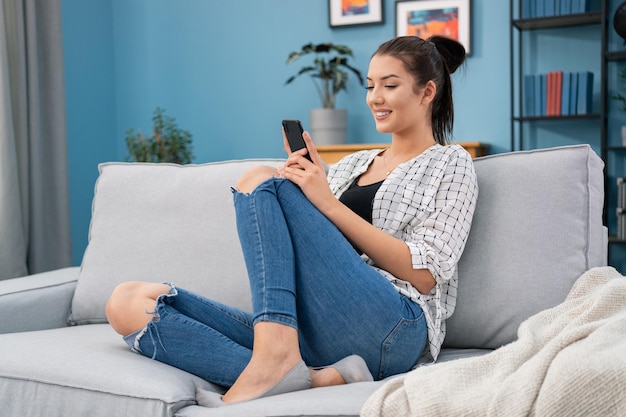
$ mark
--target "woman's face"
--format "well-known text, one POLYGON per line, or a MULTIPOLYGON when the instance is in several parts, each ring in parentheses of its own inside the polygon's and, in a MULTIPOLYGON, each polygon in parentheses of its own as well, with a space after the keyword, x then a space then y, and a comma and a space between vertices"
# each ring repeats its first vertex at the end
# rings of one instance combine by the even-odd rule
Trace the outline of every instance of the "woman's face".
POLYGON ((406 71, 403 62, 396 58, 386 55, 374 55, 370 62, 367 78, 367 92, 366 101, 373 115, 377 130, 382 133, 409 134, 430 120, 429 116, 430 102, 429 94, 435 94, 429 90, 429 83, 426 88, 417 89, 415 80, 411 74, 406 71))

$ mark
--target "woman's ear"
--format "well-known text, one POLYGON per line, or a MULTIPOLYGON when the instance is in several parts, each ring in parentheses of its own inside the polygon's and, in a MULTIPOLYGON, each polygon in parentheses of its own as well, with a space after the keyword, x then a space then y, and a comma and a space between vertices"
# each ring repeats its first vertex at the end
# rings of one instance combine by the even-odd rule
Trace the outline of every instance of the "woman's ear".
POLYGON ((435 83, 431 80, 426 83, 426 85, 423 90, 422 104, 426 105, 431 103, 434 99, 436 95, 436 91, 437 89, 435 83))

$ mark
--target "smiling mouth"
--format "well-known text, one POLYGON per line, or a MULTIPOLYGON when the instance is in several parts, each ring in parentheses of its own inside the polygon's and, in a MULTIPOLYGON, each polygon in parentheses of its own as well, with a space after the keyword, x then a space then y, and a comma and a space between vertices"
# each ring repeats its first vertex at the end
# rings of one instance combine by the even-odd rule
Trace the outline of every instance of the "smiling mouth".
POLYGON ((392 112, 388 111, 376 111, 375 114, 376 117, 381 118, 386 116, 390 114, 392 112))

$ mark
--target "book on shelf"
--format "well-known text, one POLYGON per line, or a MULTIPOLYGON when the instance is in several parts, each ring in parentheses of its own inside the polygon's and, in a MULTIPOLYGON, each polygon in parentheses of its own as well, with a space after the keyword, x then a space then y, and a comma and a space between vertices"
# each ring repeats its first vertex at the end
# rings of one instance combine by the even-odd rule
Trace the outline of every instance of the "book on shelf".
POLYGON ((534 0, 524 0, 522 3, 522 19, 527 19, 531 18, 536 15, 535 9, 536 5, 536 4, 534 0))
POLYGON ((563 71, 556 71, 554 76, 556 80, 556 90, 554 94, 555 95, 554 100, 555 107, 554 111, 556 116, 563 115, 563 104, 561 100, 563 96, 563 71))
MULTIPOLYGON (((545 0, 543 1, 544 5, 544 16, 554 16, 556 15, 555 10, 555 0, 545 0)), ((559 8, 559 13, 560 11, 560 6, 559 8)))
POLYGON ((626 240, 626 209, 618 208, 616 209, 617 221, 617 232, 616 237, 620 240, 626 240))
POLYGON ((589 71, 582 71, 578 73, 578 89, 577 114, 588 114, 592 112, 593 84, 593 73, 589 71))
POLYGON ((525 75, 523 81, 524 99, 524 104, 523 115, 526 117, 531 117, 536 116, 534 106, 534 97, 535 85, 534 87, 535 75, 525 75))
POLYGON ((578 2, 576 0, 572 0, 572 8, 576 7, 576 11, 572 13, 586 13, 596 11, 600 11, 602 6, 602 0, 578 0, 578 2), (576 5, 573 4, 577 3, 576 5))
POLYGON ((548 72, 546 75, 546 109, 545 116, 554 116, 554 99, 555 81, 553 72, 548 72))
POLYGON ((545 93, 542 93, 543 88, 545 80, 542 74, 531 75, 534 79, 533 84, 533 108, 532 115, 537 117, 545 115, 543 111, 546 105, 542 106, 543 100, 545 93))
POLYGON ((540 100, 539 115, 543 116, 547 115, 547 74, 539 74, 540 86, 540 100))
POLYGON ((530 17, 532 18, 538 18, 545 17, 545 13, 544 2, 543 0, 527 0, 529 1, 533 1, 535 2, 535 6, 534 10, 535 14, 530 17))
POLYGON ((578 91, 578 73, 572 72, 570 75, 570 92, 569 111, 569 115, 577 115, 578 91))
POLYGON ((570 115, 570 105, 571 83, 571 72, 562 72, 562 84, 561 107, 561 115, 566 116, 570 115))
POLYGON ((548 107, 547 116, 559 116, 562 114, 561 109, 562 87, 563 75, 563 71, 553 71, 548 73, 548 92, 547 99, 548 107))

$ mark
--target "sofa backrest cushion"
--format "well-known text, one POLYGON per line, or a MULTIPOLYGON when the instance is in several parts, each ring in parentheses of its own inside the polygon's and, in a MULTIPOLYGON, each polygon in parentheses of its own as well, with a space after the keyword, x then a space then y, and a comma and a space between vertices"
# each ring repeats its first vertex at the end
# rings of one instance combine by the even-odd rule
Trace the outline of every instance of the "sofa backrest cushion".
POLYGON ((493 155, 475 159, 479 188, 479 195, 469 239, 458 267, 459 281, 456 310, 447 323, 447 335, 443 347, 472 348, 495 348, 516 340, 518 328, 522 321, 544 309, 552 307, 563 301, 577 278, 591 267, 606 265, 607 233, 602 222, 603 198, 603 162, 588 145, 582 145, 493 155))
POLYGON ((131 163, 106 163, 99 166, 100 174, 96 184, 89 235, 89 242, 83 258, 77 286, 72 302, 70 322, 76 324, 106 322, 105 303, 116 285, 125 281, 136 280, 156 282, 171 281, 183 288, 189 289, 237 307, 249 310, 251 305, 248 280, 236 230, 231 190, 240 174, 251 166, 261 164, 278 166, 282 161, 273 159, 236 161, 183 166, 171 164, 131 163))
MULTIPOLYGON (((469 348, 495 348, 515 340, 518 325, 533 314, 562 302, 576 279, 589 268, 606 264, 606 231, 602 224, 603 189, 602 162, 587 145, 486 156, 475 160, 479 186, 479 197, 469 240, 459 266, 459 284, 456 311, 447 323, 448 331, 444 347, 469 348)), ((77 286, 72 302, 71 323, 76 324, 105 322, 105 303, 114 287, 123 281, 138 280, 157 282, 169 281, 222 302, 248 310, 250 306, 249 286, 237 234, 230 188, 245 169, 258 164, 281 165, 281 160, 245 160, 186 166, 138 163, 107 163, 101 165, 94 196, 88 246, 84 255, 77 286)))

